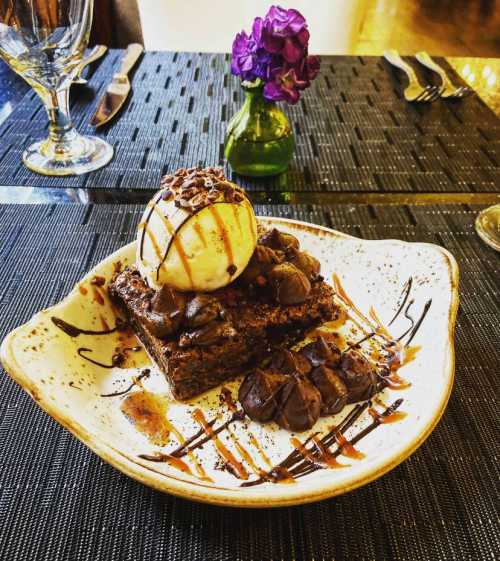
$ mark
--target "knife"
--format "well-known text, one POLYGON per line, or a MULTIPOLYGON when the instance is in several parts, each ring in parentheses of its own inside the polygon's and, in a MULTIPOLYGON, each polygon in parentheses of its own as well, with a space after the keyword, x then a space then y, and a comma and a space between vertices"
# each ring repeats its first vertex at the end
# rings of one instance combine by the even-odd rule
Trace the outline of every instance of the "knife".
POLYGON ((90 52, 87 56, 83 58, 78 67, 77 73, 75 77, 72 82, 72 84, 83 85, 87 83, 86 79, 81 78, 81 74, 88 65, 102 57, 107 51, 108 47, 101 45, 96 45, 90 52))
POLYGON ((119 111, 125 102, 131 90, 128 74, 143 52, 143 46, 139 44, 130 44, 125 51, 121 64, 120 70, 114 74, 112 81, 107 87, 105 92, 100 99, 90 122, 92 126, 98 127, 110 121, 119 111))

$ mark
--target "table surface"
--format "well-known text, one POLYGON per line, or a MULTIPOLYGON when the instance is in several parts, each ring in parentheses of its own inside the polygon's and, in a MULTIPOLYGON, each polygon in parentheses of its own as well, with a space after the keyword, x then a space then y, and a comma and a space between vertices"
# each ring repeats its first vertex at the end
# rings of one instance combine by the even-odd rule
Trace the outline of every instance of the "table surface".
MULTIPOLYGON (((409 459, 381 479, 344 496, 311 505, 273 510, 241 510, 200 505, 149 490, 107 465, 38 408, 2 371, 0 384, 0 557, 20 561, 159 559, 228 560, 241 559, 403 561, 493 560, 500 550, 495 493, 499 472, 497 411, 500 329, 500 256, 480 241, 474 230, 474 220, 482 205, 499 201, 498 157, 488 150, 478 157, 487 170, 485 192, 472 192, 479 180, 463 155, 457 156, 461 164, 456 178, 461 190, 427 189, 425 183, 415 189, 353 190, 341 182, 311 190, 292 190, 271 182, 248 186, 258 213, 301 219, 367 238, 396 238, 441 244, 455 254, 461 270, 460 303, 456 336, 456 381, 446 413, 431 436, 409 459)), ((111 182, 94 187, 63 185, 2 184, 0 192, 0 338, 42 308, 56 303, 91 266, 134 237, 140 214, 153 188, 130 187, 124 174, 121 189, 111 182)), ((0 129, 17 110, 28 88, 0 62, 0 129)), ((448 110, 451 135, 461 133, 462 116, 473 119, 475 110, 486 117, 490 132, 500 125, 477 98, 448 110)), ((371 68, 392 80, 390 104, 420 120, 437 109, 405 107, 398 100, 401 82, 377 62, 371 68)), ((339 127, 342 139, 318 149, 344 155, 350 127, 339 127)), ((152 53, 147 63, 163 80, 161 60, 173 62, 173 53, 152 53)), ((486 63, 480 59, 448 60, 460 74, 466 63, 479 75, 486 63)), ((374 148, 388 126, 360 122, 359 132, 372 129, 374 148)), ((482 97, 494 111, 499 109, 500 88, 482 97)), ((358 174, 361 184, 381 161, 375 157, 358 174)), ((357 69, 364 59, 340 57, 357 69)), ((236 93, 227 107, 237 107, 241 100, 236 93)), ((500 137, 486 137, 496 151, 500 137)), ((435 187, 435 170, 429 169, 429 183, 435 187)), ((356 120, 347 103, 343 114, 356 120)), ((434 160, 431 150, 423 168, 434 160)), ((186 56, 180 53, 175 61, 187 61, 186 56)), ((436 139, 425 137, 432 149, 436 139)), ((141 80, 140 66, 133 79, 141 80)), ((216 123, 221 135, 225 123, 216 123)), ((100 65, 92 77, 99 78, 100 65)), ((307 162, 307 152, 299 156, 307 162)))
MULTIPOLYGON (((337 57, 323 57, 321 74, 304 94, 300 103, 286 109, 296 134, 297 152, 288 172, 277 177, 257 180, 234 177, 250 191, 254 202, 297 203, 359 202, 474 202, 489 203, 497 201, 500 178, 500 121, 477 95, 458 101, 441 101, 431 104, 408 104, 402 97, 405 80, 380 57, 337 57)), ((38 98, 4 68, 0 73, 8 83, 0 88, 5 99, 3 114, 12 113, 0 127, 3 145, 0 149, 0 200, 5 202, 38 201, 145 202, 156 188, 162 173, 182 166, 223 164, 224 131, 229 119, 242 104, 242 92, 237 79, 229 75, 229 56, 189 53, 148 52, 141 60, 132 78, 133 92, 119 118, 98 133, 115 146, 115 159, 105 168, 83 177, 47 178, 26 170, 20 162, 23 147, 45 134, 46 118, 38 98)), ((87 122, 122 53, 111 50, 89 75, 89 88, 72 88, 72 114, 79 129, 85 133, 93 132, 87 122)), ((453 73, 452 66, 459 70, 465 59, 451 59, 453 64, 441 61, 453 73)), ((479 76, 481 59, 466 59, 479 76)), ((487 89, 485 81, 475 80, 482 96, 487 89)), ((488 101, 494 109, 498 96, 489 91, 488 101)), ((431 77, 416 66, 421 78, 428 81, 431 77)), ((490 60, 488 66, 490 77, 496 62, 490 60)), ((462 72, 453 79, 460 84, 462 72)))

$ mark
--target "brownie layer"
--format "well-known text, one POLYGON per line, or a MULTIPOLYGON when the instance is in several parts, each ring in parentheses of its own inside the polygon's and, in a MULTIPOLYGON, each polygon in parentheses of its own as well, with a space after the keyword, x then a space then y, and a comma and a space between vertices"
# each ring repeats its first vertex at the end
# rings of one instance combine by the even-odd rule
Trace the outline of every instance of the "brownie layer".
MULTIPOLYGON (((230 335, 217 338, 214 342, 200 340, 189 343, 192 330, 181 325, 174 335, 163 338, 156 337, 149 329, 136 310, 156 294, 148 287, 135 269, 126 269, 116 277, 109 287, 110 296, 125 314, 139 338, 166 377, 176 398, 182 400, 191 398, 244 372, 254 366, 278 344, 290 344, 302 338, 307 330, 323 322, 335 319, 338 314, 338 309, 333 300, 333 289, 321 280, 313 282, 309 295, 303 303, 294 305, 283 305, 269 299, 260 298, 250 287, 240 286, 236 283, 209 295, 219 301, 224 311, 224 325, 230 326, 230 335)), ((195 298, 196 294, 188 294, 187 300, 195 298)))

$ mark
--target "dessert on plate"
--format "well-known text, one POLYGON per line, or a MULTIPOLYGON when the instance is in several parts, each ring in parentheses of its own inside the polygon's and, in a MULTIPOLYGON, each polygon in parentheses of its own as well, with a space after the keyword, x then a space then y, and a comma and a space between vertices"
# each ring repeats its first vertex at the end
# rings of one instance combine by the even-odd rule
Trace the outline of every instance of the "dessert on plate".
POLYGON ((296 237, 276 229, 266 230, 258 225, 250 202, 244 190, 226 179, 220 169, 180 169, 162 179, 162 188, 147 206, 138 228, 136 267, 129 267, 115 276, 108 288, 113 301, 124 313, 137 335, 169 382, 174 397, 182 400, 191 398, 234 377, 253 370, 279 346, 290 346, 302 339, 307 331, 321 323, 335 319, 339 312, 333 289, 320 275, 320 262, 301 250, 296 237))

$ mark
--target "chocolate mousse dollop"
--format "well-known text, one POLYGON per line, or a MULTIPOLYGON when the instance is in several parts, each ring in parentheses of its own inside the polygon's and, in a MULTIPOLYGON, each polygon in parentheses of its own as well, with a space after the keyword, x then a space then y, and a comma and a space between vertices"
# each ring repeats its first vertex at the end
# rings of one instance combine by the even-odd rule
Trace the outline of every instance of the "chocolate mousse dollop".
MULTIPOLYGON (((269 247, 262 245, 257 245, 248 265, 241 275, 240 278, 244 283, 251 284, 260 276, 265 277, 274 266, 283 262, 285 258, 283 251, 275 250, 269 247)), ((264 283, 267 282, 264 278, 264 283)))
POLYGON ((305 377, 298 375, 294 375, 289 377, 279 394, 278 410, 275 420, 279 426, 288 430, 296 432, 301 432, 310 429, 320 417, 321 409, 321 395, 318 389, 305 377))
POLYGON ((299 352, 303 356, 310 362, 313 368, 317 367, 324 364, 330 367, 335 367, 340 364, 342 355, 340 349, 332 343, 328 343, 324 338, 320 336, 314 341, 301 348, 299 352))
POLYGON ((224 311, 220 302, 213 296, 206 294, 197 294, 193 299, 189 301, 186 307, 184 324, 188 327, 193 328, 197 328, 207 324, 214 320, 224 317, 224 311))
POLYGON ((311 370, 311 364, 305 357, 295 352, 283 348, 274 352, 271 361, 271 368, 273 368, 284 374, 289 375, 296 373, 304 375, 308 374, 311 370))
POLYGON ((340 412, 347 403, 348 399, 348 390, 339 373, 324 365, 320 365, 312 371, 309 377, 315 387, 319 390, 322 399, 321 410, 321 415, 331 415, 340 412))
POLYGON ((289 263, 283 263, 277 265, 272 268, 268 275, 268 280, 269 284, 273 290, 276 298, 278 302, 284 305, 291 305, 303 303, 307 298, 311 290, 311 285, 306 275, 296 267, 289 263))
POLYGON ((299 251, 293 248, 287 252, 287 261, 291 263, 305 274, 310 281, 314 281, 318 279, 320 275, 321 264, 317 259, 305 252, 299 251))
POLYGON ((377 391, 379 381, 384 372, 380 365, 371 361, 357 350, 348 348, 343 354, 335 344, 321 336, 296 351, 281 348, 274 352, 267 366, 247 375, 240 389, 240 400, 245 411, 249 417, 260 422, 274 421, 287 430, 300 432, 311 428, 320 416, 332 415, 340 412, 346 404, 370 399, 377 391), (265 404, 265 410, 262 414, 262 404, 265 404))
POLYGON ((298 239, 292 235, 287 233, 281 232, 275 228, 270 230, 263 233, 258 239, 258 243, 276 250, 286 251, 293 248, 298 250, 300 245, 298 239))
POLYGON ((379 379, 376 368, 365 356, 353 349, 351 349, 343 353, 341 365, 340 374, 348 390, 349 394, 348 402, 351 403, 368 399, 374 395, 377 391, 377 386, 379 379))
POLYGON ((136 314, 141 317, 144 323, 151 333, 157 337, 163 338, 173 334, 177 331, 183 319, 186 303, 186 299, 184 295, 165 285, 153 294, 151 298, 143 298, 136 307, 136 314))
POLYGON ((287 383, 287 376, 279 372, 271 370, 262 370, 258 369, 246 376, 239 389, 238 398, 244 409, 251 419, 264 423, 270 421, 276 416, 278 408, 278 395, 281 389, 287 383))
POLYGON ((225 340, 231 339, 237 336, 237 332, 229 322, 217 321, 213 321, 197 329, 182 334, 179 339, 179 345, 181 348, 193 346, 209 346, 214 344, 221 343, 225 340))

